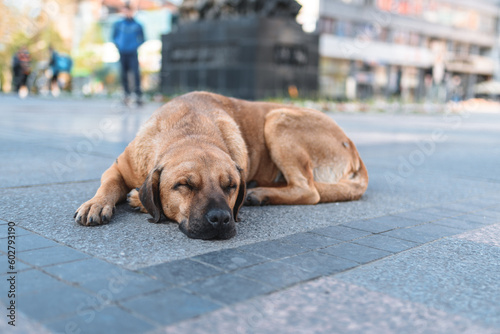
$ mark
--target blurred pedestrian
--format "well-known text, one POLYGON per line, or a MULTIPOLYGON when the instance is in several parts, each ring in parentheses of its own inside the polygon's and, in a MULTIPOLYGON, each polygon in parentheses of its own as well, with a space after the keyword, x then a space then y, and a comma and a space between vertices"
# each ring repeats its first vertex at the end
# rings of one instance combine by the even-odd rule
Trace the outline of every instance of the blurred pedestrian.
POLYGON ((114 24, 113 29, 112 39, 118 50, 120 55, 122 85, 125 93, 124 99, 124 103, 128 105, 130 102, 130 96, 131 92, 128 80, 128 73, 131 71, 134 77, 135 90, 137 101, 137 105, 142 105, 142 93, 140 85, 140 76, 138 56, 138 48, 144 41, 144 34, 142 26, 134 18, 134 12, 130 5, 125 5, 123 9, 124 18, 114 24))
POLYGON ((51 46, 49 48, 50 56, 50 60, 49 65, 52 72, 52 76, 50 82, 50 89, 53 96, 58 96, 61 88, 64 89, 69 90, 71 79, 71 75, 70 75, 73 63, 71 58, 67 55, 59 53, 51 46))
POLYGON ((28 78, 31 72, 31 57, 29 52, 26 46, 21 46, 16 53, 13 58, 12 64, 13 76, 13 84, 15 92, 18 93, 21 98, 24 98, 28 95, 29 91, 27 84, 28 78))
POLYGON ((454 102, 458 102, 462 100, 464 93, 464 91, 462 85, 461 86, 462 81, 461 77, 458 75, 454 75, 451 79, 450 85, 449 83, 450 88, 449 90, 450 100, 454 102))

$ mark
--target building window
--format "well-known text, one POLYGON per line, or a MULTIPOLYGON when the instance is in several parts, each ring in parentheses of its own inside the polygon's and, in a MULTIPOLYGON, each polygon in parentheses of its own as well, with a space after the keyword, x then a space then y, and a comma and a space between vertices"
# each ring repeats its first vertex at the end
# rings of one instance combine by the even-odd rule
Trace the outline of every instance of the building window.
POLYGON ((479 55, 480 50, 479 46, 475 45, 470 45, 470 47, 469 51, 470 55, 479 55))
POLYGON ((409 36, 409 45, 414 46, 420 46, 421 42, 421 38, 419 34, 411 32, 409 36))
POLYGON ((352 23, 347 21, 340 20, 336 22, 336 28, 334 33, 336 36, 343 37, 353 37, 353 25, 352 23))
POLYGON ((469 46, 465 44, 461 43, 457 43, 455 49, 455 54, 460 57, 467 57, 469 53, 469 46))
POLYGON ((393 42, 396 44, 408 45, 410 41, 410 35, 408 32, 404 31, 394 31, 393 42))

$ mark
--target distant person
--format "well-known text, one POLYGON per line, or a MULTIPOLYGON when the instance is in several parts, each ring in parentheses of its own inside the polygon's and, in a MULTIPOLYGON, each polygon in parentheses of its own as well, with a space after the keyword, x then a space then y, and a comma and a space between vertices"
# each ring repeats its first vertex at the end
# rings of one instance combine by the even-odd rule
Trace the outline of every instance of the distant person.
POLYGON ((18 93, 21 98, 25 98, 28 94, 29 90, 27 86, 27 81, 29 76, 31 72, 31 56, 28 50, 25 46, 21 46, 13 58, 12 66, 13 72, 13 84, 15 92, 18 93))
POLYGON ((71 81, 71 75, 70 75, 73 63, 71 58, 67 55, 59 53, 51 46, 49 49, 50 53, 50 60, 49 65, 52 71, 52 76, 50 82, 50 89, 53 96, 58 96, 61 88, 64 89, 68 89, 71 81))
POLYGON ((128 80, 128 73, 132 72, 134 76, 135 87, 135 91, 137 98, 137 105, 142 105, 142 93, 140 85, 140 76, 138 56, 138 48, 144 41, 144 34, 142 26, 134 18, 134 12, 130 6, 126 5, 123 9, 124 18, 114 24, 113 29, 112 39, 118 50, 120 55, 121 71, 121 79, 125 95, 124 98, 124 103, 128 105, 130 102, 130 96, 131 92, 128 80))

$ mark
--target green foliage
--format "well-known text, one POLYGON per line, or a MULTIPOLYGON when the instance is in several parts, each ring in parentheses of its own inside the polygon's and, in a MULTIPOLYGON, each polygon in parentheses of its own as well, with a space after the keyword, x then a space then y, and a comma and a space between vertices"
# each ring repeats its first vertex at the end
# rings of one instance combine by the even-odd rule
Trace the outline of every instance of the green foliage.
POLYGON ((101 24, 95 23, 87 30, 81 40, 78 49, 73 53, 74 67, 74 75, 79 76, 87 76, 103 67, 102 56, 102 48, 104 44, 104 41, 101 24))

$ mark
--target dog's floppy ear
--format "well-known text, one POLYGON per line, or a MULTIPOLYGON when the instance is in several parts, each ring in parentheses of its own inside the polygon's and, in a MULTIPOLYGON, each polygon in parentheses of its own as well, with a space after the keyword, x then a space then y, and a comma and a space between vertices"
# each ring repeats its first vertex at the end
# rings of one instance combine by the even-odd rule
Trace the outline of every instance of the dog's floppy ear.
POLYGON ((242 170, 238 165, 237 168, 240 174, 240 178, 239 191, 237 197, 236 202, 233 208, 233 218, 235 222, 238 221, 238 214, 241 207, 246 197, 246 182, 244 178, 242 172, 242 170))
POLYGON ((142 204, 150 214, 154 217, 147 220, 152 223, 157 223, 160 221, 163 210, 161 205, 160 192, 159 185, 160 187, 160 179, 162 168, 156 168, 148 175, 145 181, 139 190, 139 198, 142 204))

